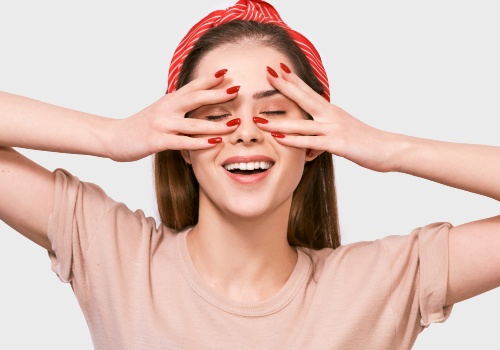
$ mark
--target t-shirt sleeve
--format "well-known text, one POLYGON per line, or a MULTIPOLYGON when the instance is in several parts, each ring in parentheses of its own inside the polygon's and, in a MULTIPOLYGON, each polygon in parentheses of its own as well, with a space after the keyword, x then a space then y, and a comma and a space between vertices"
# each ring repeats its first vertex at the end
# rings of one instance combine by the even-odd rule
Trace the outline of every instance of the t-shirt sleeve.
POLYGON ((451 224, 447 223, 435 223, 414 230, 409 236, 390 236, 381 240, 388 261, 391 280, 391 301, 393 305, 394 312, 399 314, 404 319, 404 314, 412 314, 415 310, 420 314, 420 326, 426 327, 435 322, 443 322, 450 316, 452 305, 445 305, 446 301, 448 278, 448 241, 451 224), (409 300, 408 295, 413 295, 409 300), (418 310, 411 309, 418 308, 418 310))
POLYGON ((52 269, 63 282, 71 282, 73 277, 73 266, 82 266, 86 251, 106 213, 117 204, 97 185, 79 181, 79 179, 63 169, 54 170, 55 186, 53 209, 49 219, 47 232, 51 245, 51 250, 49 254, 52 269))

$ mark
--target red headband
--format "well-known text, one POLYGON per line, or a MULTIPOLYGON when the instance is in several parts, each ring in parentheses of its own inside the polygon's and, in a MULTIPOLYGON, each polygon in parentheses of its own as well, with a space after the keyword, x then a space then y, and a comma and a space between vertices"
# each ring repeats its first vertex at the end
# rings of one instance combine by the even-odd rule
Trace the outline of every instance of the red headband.
POLYGON ((322 84, 324 89, 323 97, 330 102, 330 93, 328 79, 319 54, 311 42, 301 34, 291 29, 283 22, 278 13, 271 5, 264 1, 258 0, 239 0, 235 5, 224 10, 217 10, 212 12, 192 27, 179 44, 173 56, 170 66, 168 80, 168 93, 175 91, 175 90, 183 62, 197 40, 207 31, 212 28, 233 20, 248 20, 274 24, 284 28, 304 53, 311 65, 315 74, 322 84))

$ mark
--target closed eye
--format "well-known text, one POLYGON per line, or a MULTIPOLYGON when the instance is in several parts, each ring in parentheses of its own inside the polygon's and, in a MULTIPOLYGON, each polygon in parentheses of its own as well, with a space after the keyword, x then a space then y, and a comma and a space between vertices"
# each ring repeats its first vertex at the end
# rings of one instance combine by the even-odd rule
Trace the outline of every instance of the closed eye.
POLYGON ((205 116, 205 119, 211 121, 216 121, 221 120, 230 116, 232 114, 224 114, 222 115, 217 115, 205 116))
POLYGON ((261 112, 261 114, 268 115, 282 115, 286 114, 286 111, 280 110, 276 110, 274 111, 267 111, 261 112))

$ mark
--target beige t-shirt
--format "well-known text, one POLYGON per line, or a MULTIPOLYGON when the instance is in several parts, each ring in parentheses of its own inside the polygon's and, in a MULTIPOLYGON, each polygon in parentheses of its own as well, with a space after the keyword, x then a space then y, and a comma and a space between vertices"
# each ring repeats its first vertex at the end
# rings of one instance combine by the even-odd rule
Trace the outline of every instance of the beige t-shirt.
POLYGON ((452 307, 444 307, 447 284, 449 223, 437 223, 420 228, 405 236, 389 236, 379 240, 346 245, 335 249, 309 250, 315 265, 315 273, 313 277, 310 258, 299 248, 297 263, 288 281, 277 294, 263 301, 243 303, 230 300, 212 290, 197 273, 188 252, 186 238, 189 230, 177 234, 139 211, 133 212, 123 204, 113 201, 98 186, 81 181, 60 169, 55 171, 56 184, 54 209, 50 218, 48 232, 54 254, 50 254, 53 269, 62 281, 70 282, 89 326, 95 349, 386 349, 410 349, 419 333, 432 322, 443 322, 449 315, 452 307))

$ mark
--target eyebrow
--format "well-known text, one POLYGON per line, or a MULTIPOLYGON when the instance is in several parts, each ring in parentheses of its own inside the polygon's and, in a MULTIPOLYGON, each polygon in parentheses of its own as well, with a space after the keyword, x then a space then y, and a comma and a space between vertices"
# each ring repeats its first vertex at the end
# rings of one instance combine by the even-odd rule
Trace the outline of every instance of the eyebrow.
MULTIPOLYGON (((281 92, 275 89, 271 90, 269 90, 257 92, 252 95, 252 98, 255 99, 259 99, 269 97, 277 94, 281 94, 281 92)), ((185 114, 185 116, 186 118, 190 118, 190 114, 194 111, 189 111, 189 112, 185 114)), ((224 104, 229 102, 224 102, 226 103, 221 103, 224 104)))
POLYGON ((259 99, 272 96, 277 94, 281 94, 279 91, 274 89, 275 90, 269 90, 265 91, 257 92, 252 95, 253 99, 259 99))

